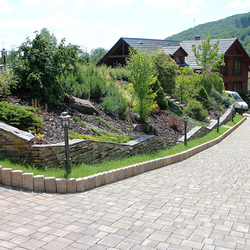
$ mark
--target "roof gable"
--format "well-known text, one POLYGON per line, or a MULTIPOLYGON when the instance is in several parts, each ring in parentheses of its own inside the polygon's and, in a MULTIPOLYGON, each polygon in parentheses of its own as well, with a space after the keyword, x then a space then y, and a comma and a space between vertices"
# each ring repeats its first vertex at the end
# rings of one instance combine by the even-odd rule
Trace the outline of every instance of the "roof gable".
MULTIPOLYGON (((175 41, 155 39, 135 38, 129 38, 121 37, 117 42, 98 63, 97 65, 100 65, 104 63, 115 66, 120 63, 125 65, 126 59, 129 55, 129 51, 128 48, 131 47, 136 50, 142 49, 147 51, 149 53, 159 49, 163 49, 164 51, 172 56, 176 53, 182 51, 182 52, 186 58, 185 61, 187 66, 194 69, 202 69, 197 65, 195 56, 192 50, 193 45, 197 46, 205 40, 180 41, 175 41)), ((219 40, 219 54, 223 53, 228 54, 233 45, 237 46, 240 52, 244 57, 249 66, 250 64, 250 59, 248 55, 240 43, 237 38, 230 38, 228 39, 211 39, 210 41, 211 45, 215 45, 217 42, 219 40)))

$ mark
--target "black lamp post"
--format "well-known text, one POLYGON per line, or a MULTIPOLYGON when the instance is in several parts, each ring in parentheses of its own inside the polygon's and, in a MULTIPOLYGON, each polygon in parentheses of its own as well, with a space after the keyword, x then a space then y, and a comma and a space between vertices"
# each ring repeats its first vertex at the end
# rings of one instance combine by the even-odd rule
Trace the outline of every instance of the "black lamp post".
POLYGON ((220 117, 220 113, 218 112, 216 113, 217 119, 217 133, 219 133, 219 129, 220 117))
POLYGON ((65 161, 66 172, 69 173, 71 172, 70 162, 71 158, 69 158, 69 143, 68 134, 69 124, 69 120, 71 117, 67 112, 63 112, 60 117, 60 118, 62 122, 61 126, 64 130, 65 144, 65 152, 66 156, 65 161))
POLYGON ((5 48, 3 48, 1 52, 2 52, 2 56, 4 67, 6 65, 7 61, 7 52, 5 48))
POLYGON ((185 147, 187 144, 187 130, 188 116, 185 114, 183 118, 185 127, 184 143, 185 147))

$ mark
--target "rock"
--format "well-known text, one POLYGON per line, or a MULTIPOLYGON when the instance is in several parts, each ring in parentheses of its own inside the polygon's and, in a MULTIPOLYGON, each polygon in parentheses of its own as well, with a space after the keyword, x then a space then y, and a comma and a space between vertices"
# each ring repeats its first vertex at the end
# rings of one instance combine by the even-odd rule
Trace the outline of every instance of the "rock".
POLYGON ((69 107, 77 109, 78 111, 84 114, 94 114, 98 115, 98 111, 95 108, 91 103, 90 101, 82 99, 75 97, 71 97, 73 98, 69 98, 66 100, 67 104, 69 107))

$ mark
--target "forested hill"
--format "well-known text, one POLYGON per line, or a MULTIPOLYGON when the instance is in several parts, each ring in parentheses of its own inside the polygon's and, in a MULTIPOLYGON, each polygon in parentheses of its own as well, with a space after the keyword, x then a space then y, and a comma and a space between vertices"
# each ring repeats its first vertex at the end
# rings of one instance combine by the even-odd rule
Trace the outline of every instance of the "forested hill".
POLYGON ((201 39, 206 39, 210 33, 212 39, 223 38, 238 38, 250 57, 250 11, 249 13, 234 15, 220 20, 199 25, 174 35, 166 38, 166 40, 175 40, 179 41, 190 40, 194 40, 196 35, 200 35, 201 39))

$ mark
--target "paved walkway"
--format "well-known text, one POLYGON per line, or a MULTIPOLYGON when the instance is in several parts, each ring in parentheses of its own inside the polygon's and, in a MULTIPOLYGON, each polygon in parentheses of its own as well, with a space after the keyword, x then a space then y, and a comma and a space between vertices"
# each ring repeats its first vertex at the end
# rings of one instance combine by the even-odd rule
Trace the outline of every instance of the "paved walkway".
POLYGON ((36 193, 11 189, 0 185, 0 249, 46 249, 50 250, 69 249, 183 249, 250 249, 250 165, 248 161, 250 152, 250 117, 230 135, 220 143, 184 161, 86 192, 75 194, 56 194, 36 193))

